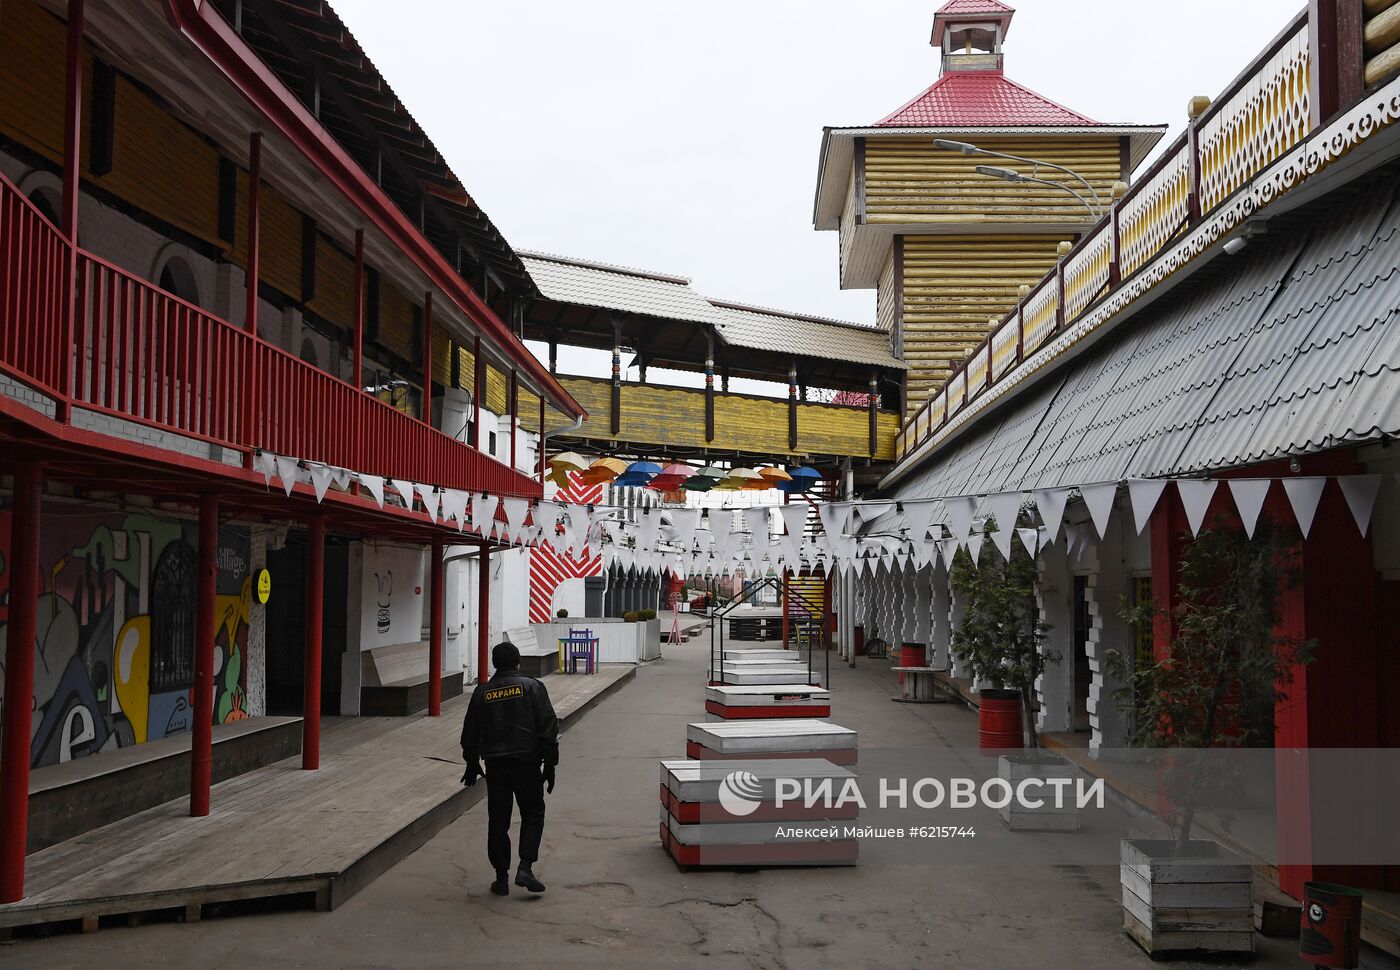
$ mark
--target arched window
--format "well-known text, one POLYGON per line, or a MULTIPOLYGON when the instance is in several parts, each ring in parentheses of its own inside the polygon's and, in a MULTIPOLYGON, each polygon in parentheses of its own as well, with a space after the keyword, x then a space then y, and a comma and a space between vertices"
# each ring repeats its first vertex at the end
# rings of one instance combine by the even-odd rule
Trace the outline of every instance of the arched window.
POLYGON ((194 274, 188 263, 181 256, 171 256, 164 264, 159 274, 157 283, 160 288, 179 297, 184 300, 196 305, 200 305, 198 288, 194 274))
POLYGON ((60 203, 58 195, 51 188, 39 187, 29 193, 29 199, 35 206, 55 227, 59 227, 60 219, 58 212, 60 203))
POLYGON ((315 342, 309 337, 304 337, 301 346, 299 355, 300 359, 314 366, 319 367, 318 354, 315 342))

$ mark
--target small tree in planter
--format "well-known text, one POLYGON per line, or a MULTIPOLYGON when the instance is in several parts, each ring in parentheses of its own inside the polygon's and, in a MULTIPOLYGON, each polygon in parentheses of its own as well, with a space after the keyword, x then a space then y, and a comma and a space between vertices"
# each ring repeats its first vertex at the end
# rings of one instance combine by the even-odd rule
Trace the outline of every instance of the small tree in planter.
MULTIPOLYGON (((1059 653, 1045 649, 1049 626, 1041 621, 1036 594, 1038 574, 1035 558, 1019 543, 1013 541, 1011 558, 1004 558, 992 542, 984 540, 975 566, 965 549, 956 554, 949 579, 966 609, 952 640, 952 650, 958 660, 968 666, 978 680, 992 685, 980 691, 979 726, 984 749, 1020 748, 1023 741, 1030 750, 1024 755, 1002 755, 997 773, 1016 790, 1023 779, 1061 777, 1069 771, 1063 761, 1040 750, 1032 696, 1036 681, 1049 663, 1058 662, 1059 653), (990 723, 1006 709, 1020 713, 1021 727, 1002 732, 1000 745, 990 723)), ((1033 809, 1013 802, 1000 810, 1001 819, 1013 830, 1072 831, 1080 829, 1079 810, 1071 804, 1043 800, 1042 806, 1033 809)))
MULTIPOLYGON (((1037 563, 1021 544, 1013 541, 1011 558, 1005 559, 991 541, 984 541, 975 566, 967 549, 958 549, 950 573, 950 583, 965 607, 962 619, 952 635, 951 649, 956 658, 970 668, 975 678, 992 686, 979 691, 986 700, 1010 699, 1008 692, 1019 692, 1019 702, 1028 748, 1039 748, 1033 708, 1034 685, 1048 662, 1058 662, 1058 654, 1043 649, 1049 626, 1041 621, 1036 597, 1037 563)), ((986 533, 993 531, 994 522, 987 521, 986 533)))
POLYGON ((1203 797, 1232 789, 1238 781, 1222 759, 1203 757, 1204 750, 1273 744, 1274 710, 1296 666, 1311 659, 1311 644, 1279 635, 1280 595, 1295 579, 1288 565, 1292 551, 1268 522, 1260 522, 1252 540, 1238 529, 1207 528, 1186 546, 1174 610, 1166 616, 1150 605, 1125 609, 1124 617, 1135 624, 1152 624, 1160 615, 1170 622, 1171 640, 1151 658, 1135 658, 1110 650, 1107 663, 1123 684, 1117 699, 1133 719, 1133 741, 1139 747, 1178 749, 1162 763, 1160 779, 1171 805, 1164 818, 1174 833, 1170 840, 1124 840, 1122 866, 1125 929, 1150 953, 1188 949, 1253 952, 1253 925, 1250 863, 1210 840, 1190 838, 1203 797))

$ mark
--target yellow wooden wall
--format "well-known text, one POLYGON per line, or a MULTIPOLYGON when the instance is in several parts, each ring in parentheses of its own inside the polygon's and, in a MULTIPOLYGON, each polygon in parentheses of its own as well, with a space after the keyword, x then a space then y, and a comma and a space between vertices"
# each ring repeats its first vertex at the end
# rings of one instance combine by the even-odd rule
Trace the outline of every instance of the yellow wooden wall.
MULTIPOLYGON (((628 383, 622 385, 619 441, 782 455, 823 454, 863 457, 869 455, 869 413, 863 408, 806 403, 798 407, 798 448, 788 449, 788 404, 783 400, 719 393, 715 394, 715 438, 708 443, 705 438, 704 390, 628 383)), ((579 435, 598 440, 614 440, 610 431, 611 400, 609 379, 560 377, 562 385, 591 415, 579 435)), ((883 410, 878 416, 876 459, 892 461, 899 416, 883 410)))
MULTIPOLYGON (((1029 165, 995 158, 967 156, 934 148, 928 135, 866 138, 865 145, 865 203, 867 224, 1024 224, 1091 221, 1085 208, 1068 193, 1046 186, 1005 182, 974 172, 975 165, 986 164, 1008 167, 1030 173, 1029 165)), ((1120 141, 1117 137, 1075 137, 1059 135, 1038 137, 979 137, 971 140, 979 147, 1042 159, 1070 167, 1085 177, 1106 202, 1114 181, 1127 178, 1121 170, 1120 141)), ((1081 188, 1077 182, 1062 173, 1042 168, 1037 176, 1081 188)))
POLYGON ((912 410, 922 404, 930 390, 940 387, 953 368, 987 333, 989 317, 1001 317, 1015 305, 1020 284, 1033 284, 1055 265, 1058 239, 1050 235, 929 235, 903 237, 903 325, 904 357, 909 365, 907 403, 912 410))

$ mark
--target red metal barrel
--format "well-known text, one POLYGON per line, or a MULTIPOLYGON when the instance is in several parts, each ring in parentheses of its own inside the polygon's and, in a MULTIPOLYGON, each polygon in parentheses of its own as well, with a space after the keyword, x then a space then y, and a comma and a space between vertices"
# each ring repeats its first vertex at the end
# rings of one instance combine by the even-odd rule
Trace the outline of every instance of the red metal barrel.
POLYGON ((986 752, 996 754, 1006 749, 1018 749, 1023 746, 1021 701, 1019 692, 1015 690, 995 689, 980 690, 979 723, 979 748, 986 752))
POLYGON ((1349 887, 1323 882, 1305 882, 1302 903, 1300 943, 1300 957, 1316 965, 1337 968, 1356 968, 1359 964, 1359 955, 1363 893, 1349 887))
MULTIPOLYGON (((906 642, 901 644, 899 667, 916 667, 925 666, 926 652, 926 645, 922 643, 906 642)), ((904 676, 901 672, 898 676, 898 683, 903 684, 904 676)))

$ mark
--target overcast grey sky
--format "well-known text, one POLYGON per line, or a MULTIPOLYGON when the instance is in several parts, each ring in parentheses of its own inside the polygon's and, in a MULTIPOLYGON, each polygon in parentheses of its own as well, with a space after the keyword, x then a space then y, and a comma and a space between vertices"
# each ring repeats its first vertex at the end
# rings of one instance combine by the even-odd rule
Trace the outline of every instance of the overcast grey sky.
MULTIPOLYGON (((928 43, 933 13, 942 0, 691 0, 536 0, 486 3, 475 0, 330 0, 467 188, 514 246, 681 274, 710 296, 870 323, 874 314, 874 290, 838 290, 836 234, 812 230, 812 204, 821 127, 870 124, 902 105, 938 77, 938 54, 928 43)), ((1217 95, 1303 4, 1297 0, 1019 0, 1005 47, 1007 76, 1100 122, 1170 123, 1169 139, 1179 132, 1191 94, 1217 95)))

